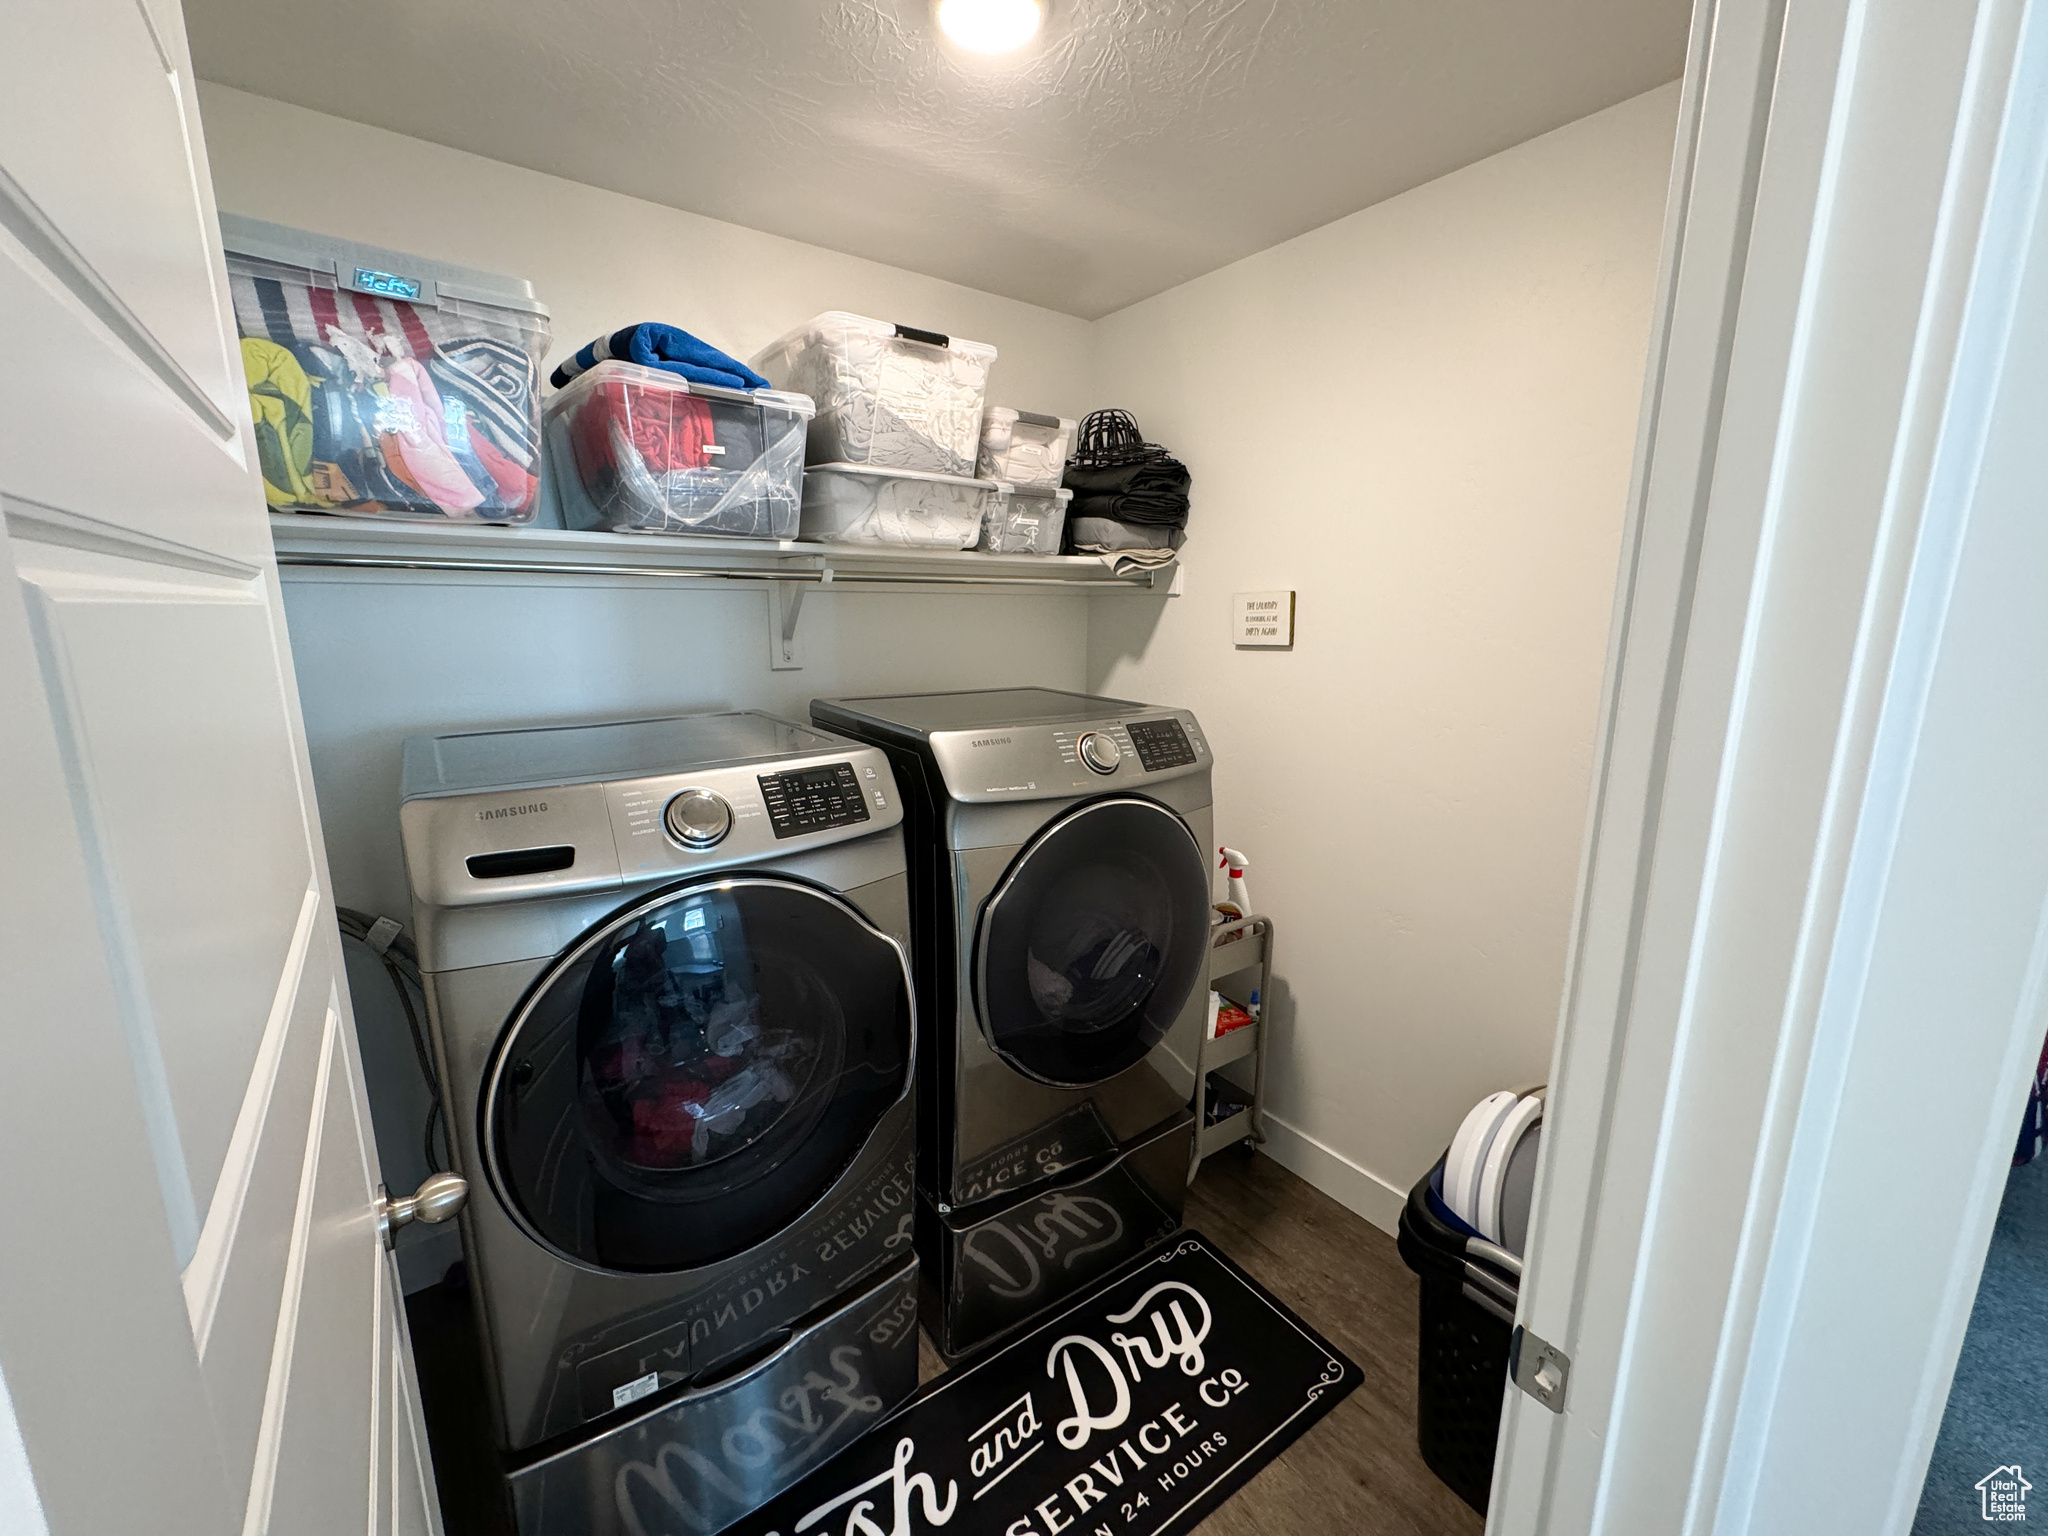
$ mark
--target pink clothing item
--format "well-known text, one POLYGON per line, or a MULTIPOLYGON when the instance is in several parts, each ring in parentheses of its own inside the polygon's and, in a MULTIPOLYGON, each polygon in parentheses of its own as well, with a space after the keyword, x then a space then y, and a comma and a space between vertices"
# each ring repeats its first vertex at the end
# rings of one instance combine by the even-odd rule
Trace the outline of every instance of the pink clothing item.
POLYGON ((451 516, 475 512, 485 495, 472 483, 446 445, 442 401, 425 367, 413 357, 398 357, 389 362, 384 379, 391 396, 412 404, 412 423, 397 420, 392 425, 401 443, 406 469, 422 491, 451 516))
POLYGON ((484 431, 471 433, 471 448, 479 461, 495 480, 501 501, 512 510, 525 510, 537 488, 537 481, 498 450, 484 431))

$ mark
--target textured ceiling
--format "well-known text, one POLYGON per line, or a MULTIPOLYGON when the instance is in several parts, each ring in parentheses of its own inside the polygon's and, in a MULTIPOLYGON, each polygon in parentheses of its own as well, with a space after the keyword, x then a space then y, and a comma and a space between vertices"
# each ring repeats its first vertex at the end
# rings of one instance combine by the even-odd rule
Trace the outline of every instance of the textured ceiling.
POLYGON ((1053 0, 1046 32, 1027 55, 998 63, 959 57, 937 42, 926 0, 383 0, 185 0, 195 66, 203 78, 406 134, 1093 318, 1675 78, 1682 68, 1688 0, 1053 0))

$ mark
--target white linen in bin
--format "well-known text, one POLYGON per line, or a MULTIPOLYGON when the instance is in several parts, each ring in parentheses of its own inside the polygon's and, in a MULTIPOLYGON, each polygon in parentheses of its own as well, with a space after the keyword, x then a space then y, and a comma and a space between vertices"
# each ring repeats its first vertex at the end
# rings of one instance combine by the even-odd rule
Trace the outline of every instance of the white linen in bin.
POLYGON ((810 428, 807 463, 851 463, 968 477, 974 475, 989 368, 998 351, 989 344, 942 336, 843 312, 827 312, 780 339, 751 361, 779 389, 800 392, 816 401, 817 413, 810 428))
POLYGON ((1049 493, 1060 488, 1066 462, 1072 453, 1077 427, 1073 420, 994 406, 988 408, 982 431, 977 473, 980 478, 1009 482, 1020 492, 1049 493))
POLYGON ((804 538, 838 542, 913 547, 963 549, 971 547, 980 535, 986 510, 1007 500, 1011 488, 1005 484, 917 471, 884 470, 856 464, 830 464, 810 467, 805 473, 802 530, 804 538))
POLYGON ((1047 494, 1030 494, 1017 487, 1011 496, 992 502, 985 513, 977 548, 991 553, 1055 555, 1060 551, 1061 537, 1073 491, 1063 489, 1047 494))
POLYGON ((546 446, 566 527, 791 540, 798 533, 805 431, 813 406, 805 396, 765 390, 747 392, 694 383, 666 370, 613 360, 597 363, 551 397, 546 404, 546 446))

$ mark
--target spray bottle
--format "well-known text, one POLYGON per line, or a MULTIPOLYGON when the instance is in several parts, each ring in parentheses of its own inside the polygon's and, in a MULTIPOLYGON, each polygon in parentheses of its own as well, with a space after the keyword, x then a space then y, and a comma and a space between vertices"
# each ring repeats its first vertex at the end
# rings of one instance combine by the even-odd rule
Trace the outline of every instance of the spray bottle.
POLYGON ((1251 916, 1252 910, 1244 877, 1250 861, 1242 853, 1228 847, 1220 847, 1221 867, 1227 872, 1227 901, 1218 904, 1219 908, 1227 911, 1234 908, 1234 918, 1251 916))

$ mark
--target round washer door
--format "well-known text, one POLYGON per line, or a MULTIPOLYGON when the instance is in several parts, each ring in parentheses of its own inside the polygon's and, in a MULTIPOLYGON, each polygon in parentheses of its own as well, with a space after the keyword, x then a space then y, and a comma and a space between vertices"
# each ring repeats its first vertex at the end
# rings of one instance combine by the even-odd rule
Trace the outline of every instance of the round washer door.
POLYGON ((1099 1083, 1141 1061, 1163 1038, 1201 978, 1209 932, 1209 880, 1206 854, 1180 817, 1148 799, 1112 798, 1083 805, 1049 825, 1017 857, 982 911, 974 954, 976 995, 986 1036, 1003 1060, 1033 1078, 1062 1087, 1099 1083))
POLYGON ((595 1269, 642 1273, 687 1270, 734 1255, 784 1229, 827 1192, 907 1086, 914 1023, 903 951, 844 900, 820 889, 772 877, 740 877, 671 890, 618 914, 566 952, 538 982, 509 1022, 484 1078, 478 1126, 494 1189, 527 1234, 565 1258, 595 1269))

